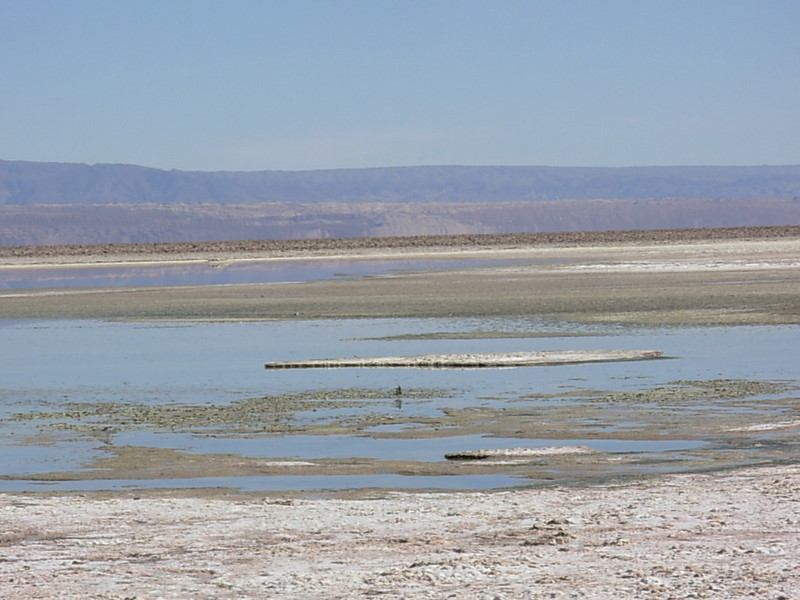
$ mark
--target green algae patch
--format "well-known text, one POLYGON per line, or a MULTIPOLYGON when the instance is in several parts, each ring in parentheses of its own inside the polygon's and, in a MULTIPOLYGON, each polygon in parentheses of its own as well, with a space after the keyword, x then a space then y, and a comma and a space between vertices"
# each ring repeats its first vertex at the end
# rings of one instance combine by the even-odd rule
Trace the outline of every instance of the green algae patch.
POLYGON ((622 391, 612 392, 598 396, 593 400, 601 402, 642 402, 653 403, 686 402, 698 400, 731 400, 780 394, 797 388, 796 386, 785 382, 740 380, 732 379, 717 379, 696 381, 688 380, 682 380, 671 382, 667 385, 649 389, 633 391, 622 391))
POLYGON ((799 388, 795 383, 721 379, 697 381, 676 381, 667 385, 637 390, 613 391, 578 389, 552 394, 528 394, 500 406, 442 407, 440 417, 433 423, 416 423, 397 431, 372 433, 372 437, 391 438, 426 438, 463 435, 481 435, 495 437, 533 439, 613 439, 642 440, 716 439, 738 434, 792 430, 800 420, 800 400, 791 393, 799 388))
POLYGON ((72 433, 80 439, 98 439, 97 453, 78 469, 22 477, 34 481, 48 482, 101 479, 162 480, 207 477, 241 477, 279 475, 334 476, 384 474, 420 476, 507 474, 538 485, 598 480, 658 473, 704 471, 768 462, 795 460, 800 450, 800 403, 795 382, 720 380, 677 381, 638 390, 611 391, 570 388, 556 394, 527 394, 498 406, 446 406, 447 399, 457 397, 457 390, 429 389, 397 389, 351 388, 252 398, 220 406, 178 405, 158 407, 118 403, 70 404, 61 411, 18 414, 13 419, 35 421, 43 435, 72 433), (309 435, 366 436, 377 439, 419 440, 463 436, 481 436, 485 455, 481 460, 447 461, 445 452, 426 461, 404 459, 402 452, 390 460, 367 456, 344 458, 316 457, 300 460, 276 446, 269 458, 132 445, 115 445, 115 434, 127 430, 171 431, 224 439, 309 435), (640 442, 641 451, 541 452, 543 439, 547 446, 575 445, 596 450, 594 441, 612 440, 640 442), (427 417, 397 410, 397 402, 440 403, 427 417), (519 442, 510 447, 507 440, 493 447, 492 438, 517 438, 519 442), (658 449, 658 442, 678 441, 674 449, 658 449), (325 407, 317 417, 313 407, 325 407), (647 449, 647 442, 657 442, 653 449, 647 449))
POLYGON ((90 402, 68 403, 60 410, 17 413, 8 420, 35 422, 43 429, 72 431, 83 433, 103 439, 117 431, 144 429, 207 435, 248 436, 299 433, 334 434, 352 431, 354 421, 364 427, 398 423, 398 417, 375 410, 385 406, 395 406, 404 402, 416 402, 449 397, 453 391, 439 389, 413 388, 406 389, 344 388, 250 398, 225 404, 195 404, 156 405, 119 402, 90 402), (330 418, 330 411, 340 411, 343 416, 330 418))

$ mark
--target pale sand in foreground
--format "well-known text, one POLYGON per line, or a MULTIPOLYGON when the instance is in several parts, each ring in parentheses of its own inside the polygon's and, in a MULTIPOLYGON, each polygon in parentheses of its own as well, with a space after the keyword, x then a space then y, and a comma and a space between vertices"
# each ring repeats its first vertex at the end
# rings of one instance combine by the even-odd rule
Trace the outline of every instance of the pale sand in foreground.
POLYGON ((14 599, 154 598, 269 598, 504 599, 574 598, 597 599, 696 598, 727 600, 736 598, 789 599, 800 596, 800 467, 793 465, 707 475, 681 475, 608 486, 459 494, 422 494, 382 493, 379 500, 280 500, 239 497, 137 499, 118 495, 106 499, 71 496, 0 495, 0 596, 14 599))

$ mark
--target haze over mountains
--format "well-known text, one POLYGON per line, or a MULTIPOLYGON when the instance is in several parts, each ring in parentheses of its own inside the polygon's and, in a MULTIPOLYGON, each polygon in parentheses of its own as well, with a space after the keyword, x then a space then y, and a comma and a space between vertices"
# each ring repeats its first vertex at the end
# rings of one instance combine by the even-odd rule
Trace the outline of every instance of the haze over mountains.
POLYGON ((626 168, 433 166, 309 171, 207 172, 167 171, 130 165, 45 163, 0 161, 0 245, 30 245, 80 243, 110 243, 446 234, 783 225, 800 223, 800 166, 716 167, 636 167, 626 168))

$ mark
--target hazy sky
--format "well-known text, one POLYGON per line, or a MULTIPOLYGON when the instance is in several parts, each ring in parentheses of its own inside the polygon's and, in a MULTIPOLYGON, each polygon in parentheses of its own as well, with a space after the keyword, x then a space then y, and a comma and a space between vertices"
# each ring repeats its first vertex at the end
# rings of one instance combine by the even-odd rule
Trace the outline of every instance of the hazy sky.
POLYGON ((308 169, 433 164, 586 166, 800 164, 800 3, 796 0, 317 0, 0 0, 0 158, 10 160, 125 163, 190 170, 308 169))

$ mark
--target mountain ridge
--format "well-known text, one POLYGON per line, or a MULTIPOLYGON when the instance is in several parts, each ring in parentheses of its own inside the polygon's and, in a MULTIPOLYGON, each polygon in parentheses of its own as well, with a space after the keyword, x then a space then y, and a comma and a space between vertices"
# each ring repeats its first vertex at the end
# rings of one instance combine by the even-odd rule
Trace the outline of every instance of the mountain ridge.
POLYGON ((0 246, 136 243, 268 239, 292 239, 629 230, 800 225, 800 165, 741 167, 480 167, 460 166, 384 167, 306 171, 207 172, 163 170, 134 165, 51 163, 0 160, 0 246))
POLYGON ((136 165, 63 163, 42 163, 0 160, 0 204, 128 204, 215 203, 226 204, 270 202, 349 202, 524 201, 594 199, 727 198, 800 197, 800 165, 755 166, 579 167, 519 166, 472 166, 446 165, 293 171, 169 171, 136 165))

